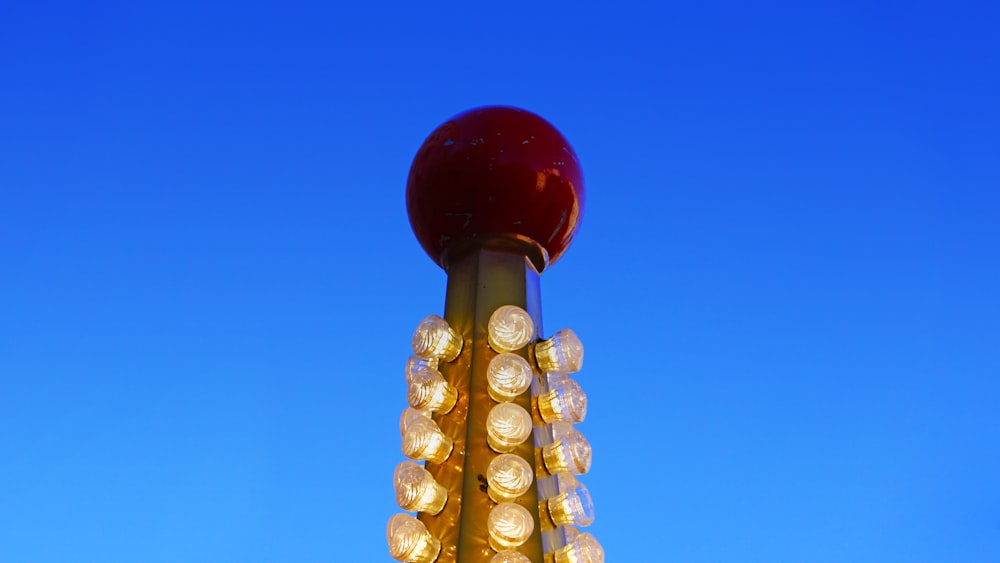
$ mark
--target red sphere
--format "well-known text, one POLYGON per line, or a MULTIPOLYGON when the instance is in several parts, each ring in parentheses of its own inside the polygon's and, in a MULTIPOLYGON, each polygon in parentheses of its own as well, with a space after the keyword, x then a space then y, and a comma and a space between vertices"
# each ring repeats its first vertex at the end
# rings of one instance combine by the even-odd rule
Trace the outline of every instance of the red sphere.
POLYGON ((412 228, 421 245, 436 263, 446 268, 448 254, 493 241, 522 241, 537 252, 533 257, 539 270, 556 261, 567 249, 582 217, 585 193, 582 174, 574 151, 559 131, 539 116, 518 108, 493 106, 473 109, 455 116, 440 126, 426 139, 413 160, 407 184, 407 209, 412 228))

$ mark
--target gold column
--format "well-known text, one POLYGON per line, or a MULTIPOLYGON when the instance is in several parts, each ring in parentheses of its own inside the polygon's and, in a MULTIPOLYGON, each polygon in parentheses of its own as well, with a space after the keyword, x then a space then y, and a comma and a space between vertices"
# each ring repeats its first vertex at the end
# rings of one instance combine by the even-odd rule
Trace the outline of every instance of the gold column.
MULTIPOLYGON (((497 454, 487 444, 486 421, 489 411, 497 403, 488 396, 486 371, 491 359, 497 355, 488 345, 487 324, 492 313, 501 305, 516 305, 528 311, 536 327, 536 335, 541 333, 539 275, 531 261, 521 254, 504 250, 482 248, 467 253, 449 265, 445 319, 464 339, 463 351, 455 361, 441 364, 440 370, 448 382, 460 391, 456 405, 449 414, 433 416, 442 430, 455 441, 452 455, 442 464, 427 463, 427 469, 449 493, 448 504, 437 516, 420 513, 419 518, 442 543, 442 551, 437 561, 441 563, 488 563, 495 553, 488 544, 487 516, 495 504, 487 495, 486 472, 490 462, 497 454)), ((534 515, 535 528, 531 538, 517 550, 538 562, 542 561, 541 525, 538 519, 538 498, 536 486, 532 487, 515 501, 534 515)), ((530 438, 512 452, 536 466, 535 439, 530 438)), ((524 393, 513 401, 532 413, 531 393, 524 393)), ((529 346, 517 353, 528 359, 529 346)), ((541 376, 536 373, 533 387, 543 382, 541 376)), ((534 415, 536 434, 541 421, 534 415)))

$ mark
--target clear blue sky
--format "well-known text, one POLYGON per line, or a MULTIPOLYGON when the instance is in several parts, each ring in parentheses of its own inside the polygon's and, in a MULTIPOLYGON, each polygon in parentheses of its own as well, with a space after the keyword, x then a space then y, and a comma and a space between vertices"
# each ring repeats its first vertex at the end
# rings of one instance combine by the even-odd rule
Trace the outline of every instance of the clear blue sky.
POLYGON ((572 327, 585 342, 588 357, 579 378, 591 401, 582 429, 596 449, 593 469, 586 477, 598 514, 592 528, 612 562, 1000 562, 1000 14, 992 2, 623 2, 598 3, 198 3, 10 2, 0 12, 0 559, 3 563, 268 562, 389 562, 383 529, 396 508, 390 480, 401 455, 397 422, 406 401, 403 371, 413 328, 427 314, 443 312, 446 275, 426 257, 410 232, 403 197, 410 160, 427 134, 453 114, 481 104, 509 104, 532 110, 556 125, 575 147, 587 178, 587 210, 575 244, 542 278, 544 331, 572 327))

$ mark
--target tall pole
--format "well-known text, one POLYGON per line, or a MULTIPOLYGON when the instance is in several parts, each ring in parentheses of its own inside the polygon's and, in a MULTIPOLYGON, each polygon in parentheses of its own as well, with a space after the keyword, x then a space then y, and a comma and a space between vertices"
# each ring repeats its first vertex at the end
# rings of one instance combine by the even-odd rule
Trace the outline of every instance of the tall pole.
POLYGON ((570 374, 581 368, 583 349, 573 331, 562 330, 543 340, 539 275, 566 251, 580 222, 584 204, 583 178, 573 149, 553 126, 533 113, 509 107, 485 107, 459 114, 436 129, 424 142, 414 159, 407 186, 407 208, 414 234, 433 261, 448 273, 444 318, 432 315, 418 326, 406 370, 410 406, 400 419, 404 453, 413 460, 398 465, 395 486, 400 507, 417 515, 401 514, 391 517, 387 533, 391 556, 406 563, 602 563, 603 551, 592 535, 579 531, 593 520, 593 506, 585 486, 576 478, 590 467, 590 445, 572 426, 586 415, 586 397, 570 374))

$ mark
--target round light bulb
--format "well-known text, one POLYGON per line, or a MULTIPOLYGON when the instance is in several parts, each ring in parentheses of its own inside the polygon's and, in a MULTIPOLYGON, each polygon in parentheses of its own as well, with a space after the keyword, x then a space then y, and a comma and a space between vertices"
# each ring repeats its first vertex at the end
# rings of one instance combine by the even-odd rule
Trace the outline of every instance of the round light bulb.
POLYGON ((553 474, 564 471, 576 474, 584 474, 590 469, 592 458, 592 450, 590 444, 580 432, 574 429, 561 436, 554 442, 543 447, 542 452, 543 462, 548 472, 553 474))
POLYGON ((444 506, 448 497, 447 490, 437 482, 427 470, 414 462, 406 461, 398 465, 394 477, 397 503, 403 510, 426 512, 432 514, 438 514, 444 506))
POLYGON ((584 353, 582 343, 571 329, 562 329, 549 338, 536 344, 534 350, 537 363, 543 372, 556 372, 571 373, 579 371, 582 367, 584 353))
POLYGON ((497 551, 507 550, 522 545, 532 534, 534 527, 534 521, 530 512, 522 506, 512 502, 505 502, 492 507, 487 520, 490 546, 497 551))
POLYGON ((406 382, 409 384, 414 374, 418 371, 425 368, 432 368, 437 369, 439 362, 438 358, 424 358, 416 355, 412 355, 407 359, 406 370, 406 382))
POLYGON ((411 407, 407 407, 402 413, 400 419, 400 433, 401 437, 405 436, 407 429, 412 421, 418 418, 423 418, 430 419, 431 415, 429 411, 425 409, 418 409, 411 407))
POLYGON ((531 416, 524 408, 514 403, 501 403, 492 408, 487 417, 487 440, 490 447, 499 454, 509 452, 525 441, 531 435, 532 427, 531 416))
POLYGON ((515 454, 501 454, 492 460, 487 469, 486 475, 488 486, 488 493, 491 499, 497 502, 511 501, 523 494, 530 488, 534 478, 531 466, 527 461, 515 454))
POLYGON ((556 387, 538 397, 538 407, 541 418, 547 422, 561 422, 578 423, 583 421, 586 415, 587 407, 587 398, 579 384, 574 380, 567 377, 556 387))
POLYGON ((568 544, 554 552, 554 563, 604 563, 605 559, 603 549, 592 534, 584 533, 579 535, 568 544))
POLYGON ((453 408, 457 400, 457 390, 447 382, 438 370, 428 367, 415 372, 410 381, 408 391, 408 399, 411 406, 420 409, 426 409, 433 412, 447 413, 453 408))
POLYGON ((441 549, 441 542, 429 533, 424 524, 409 514, 396 514, 390 518, 387 528, 387 537, 390 553, 393 558, 404 563, 434 563, 441 549))
POLYGON ((495 310, 488 322, 488 338, 489 346, 494 350, 501 353, 519 350, 529 343, 534 337, 534 324, 530 315, 522 308, 512 305, 504 305, 495 310))
POLYGON ((419 418, 431 418, 431 413, 426 409, 416 409, 412 407, 406 407, 403 412, 399 417, 399 435, 401 438, 406 436, 406 429, 410 427, 410 423, 419 418))
POLYGON ((498 402, 506 402, 510 401, 527 390, 531 383, 533 375, 532 369, 527 360, 513 353, 501 353, 493 358, 490 362, 487 369, 488 392, 491 398, 498 402))
POLYGON ((452 451, 453 443, 452 439, 445 435, 434 421, 429 418, 416 416, 410 420, 403 438, 402 450, 404 454, 412 459, 441 463, 447 459, 452 451))
POLYGON ((462 348, 462 337, 448 325, 444 319, 435 315, 430 315, 420 323, 414 333, 412 346, 415 354, 421 357, 431 359, 442 359, 449 362, 457 358, 462 348))
POLYGON ((573 484, 564 490, 560 483, 560 493, 546 500, 546 504, 552 521, 558 526, 564 525, 587 526, 594 521, 594 507, 589 492, 585 486, 579 483, 570 474, 566 474, 567 480, 573 484))
POLYGON ((530 558, 516 551, 510 550, 505 550, 496 554, 490 561, 490 563, 532 563, 530 558))

